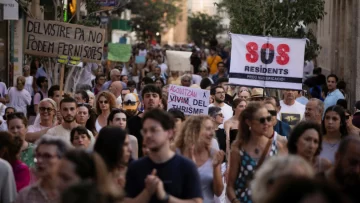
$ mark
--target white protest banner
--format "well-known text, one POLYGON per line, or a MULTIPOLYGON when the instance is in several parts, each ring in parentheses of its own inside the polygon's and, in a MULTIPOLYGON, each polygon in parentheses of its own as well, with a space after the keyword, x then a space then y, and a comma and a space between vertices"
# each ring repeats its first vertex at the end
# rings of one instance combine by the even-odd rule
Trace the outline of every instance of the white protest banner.
POLYGON ((178 109, 184 113, 186 115, 208 114, 209 102, 210 94, 209 90, 205 90, 197 88, 183 87, 185 86, 170 85, 168 95, 168 110, 172 108, 178 109))
POLYGON ((168 51, 170 50, 166 51, 167 60, 168 60, 169 69, 172 71, 191 71, 191 67, 190 58, 192 54, 192 52, 176 51, 168 51))
POLYGON ((103 57, 103 49, 105 38, 105 29, 102 29, 94 27, 88 27, 80 25, 66 23, 55 21, 50 21, 34 19, 27 19, 25 31, 25 54, 52 57, 56 57, 62 55, 73 57, 80 57, 80 60, 84 62, 89 62, 100 63, 103 57))
POLYGON ((229 76, 229 83, 234 84, 247 86, 271 88, 302 90, 302 84, 305 49, 306 39, 299 39, 277 38, 252 36, 246 35, 232 34, 231 70, 229 76))

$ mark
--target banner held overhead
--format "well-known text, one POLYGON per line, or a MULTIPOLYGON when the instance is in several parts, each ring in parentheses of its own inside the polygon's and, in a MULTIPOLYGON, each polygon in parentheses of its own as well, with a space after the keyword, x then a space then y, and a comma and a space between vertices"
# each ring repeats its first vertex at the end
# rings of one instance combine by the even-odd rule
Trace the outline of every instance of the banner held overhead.
POLYGON ((26 25, 25 44, 25 54, 52 57, 56 57, 60 55, 64 55, 72 57, 80 57, 82 61, 89 62, 100 63, 103 56, 103 50, 105 38, 105 29, 98 28, 66 23, 55 21, 50 21, 34 19, 27 19, 26 25))
POLYGON ((302 83, 304 63, 305 48, 306 40, 302 39, 277 38, 253 36, 247 35, 232 34, 232 57, 229 78, 229 83, 234 84, 248 86, 270 88, 274 88, 300 90, 302 89, 302 83))

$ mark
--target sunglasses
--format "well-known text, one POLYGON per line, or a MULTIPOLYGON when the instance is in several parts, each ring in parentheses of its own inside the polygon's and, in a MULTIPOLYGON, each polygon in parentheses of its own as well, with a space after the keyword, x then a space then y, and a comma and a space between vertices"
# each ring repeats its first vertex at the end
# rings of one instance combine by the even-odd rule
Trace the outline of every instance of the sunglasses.
POLYGON ((126 101, 122 103, 129 106, 131 105, 132 106, 136 105, 136 102, 134 102, 130 100, 126 101))
POLYGON ((108 104, 108 101, 106 100, 102 101, 99 101, 99 104, 108 104))
POLYGON ((42 112, 50 112, 54 110, 53 108, 39 107, 39 111, 42 112))
POLYGON ((268 110, 268 112, 269 112, 271 116, 277 116, 277 111, 275 110, 268 110))
POLYGON ((255 120, 258 120, 261 124, 265 124, 267 122, 265 121, 270 122, 272 120, 272 116, 267 116, 269 117, 262 117, 258 119, 255 120))

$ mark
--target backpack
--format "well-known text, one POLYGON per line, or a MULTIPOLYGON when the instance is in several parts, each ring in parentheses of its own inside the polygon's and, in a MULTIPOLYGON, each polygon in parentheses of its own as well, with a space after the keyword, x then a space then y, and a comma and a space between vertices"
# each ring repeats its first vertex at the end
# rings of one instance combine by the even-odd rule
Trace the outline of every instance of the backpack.
POLYGON ((43 95, 41 91, 39 91, 35 93, 34 96, 32 96, 31 104, 27 107, 27 115, 30 116, 35 116, 37 115, 35 111, 34 102, 34 97, 36 93, 39 93, 40 95, 40 101, 43 100, 44 96, 43 98, 43 95))

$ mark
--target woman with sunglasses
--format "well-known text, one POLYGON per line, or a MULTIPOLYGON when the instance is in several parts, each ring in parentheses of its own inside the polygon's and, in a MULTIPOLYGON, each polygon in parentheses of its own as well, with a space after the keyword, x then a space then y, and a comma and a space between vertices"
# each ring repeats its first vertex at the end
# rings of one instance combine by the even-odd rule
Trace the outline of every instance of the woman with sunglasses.
POLYGON ((38 106, 39 113, 40 117, 38 122, 36 119, 34 124, 29 126, 26 135, 26 140, 30 142, 34 142, 37 140, 47 132, 50 128, 54 127, 57 123, 57 118, 56 114, 57 110, 57 106, 55 101, 49 98, 44 98, 46 99, 41 100, 38 106))
POLYGON ((97 132, 100 132, 101 128, 102 128, 107 125, 107 119, 112 109, 116 108, 116 100, 115 96, 111 93, 107 91, 103 91, 98 94, 96 100, 96 112, 98 115, 98 116, 95 122, 95 127, 97 132))
POLYGON ((221 165, 224 158, 225 152, 221 150, 217 150, 212 147, 212 142, 214 135, 214 125, 211 117, 202 115, 190 116, 186 121, 185 121, 181 130, 175 140, 175 147, 177 152, 194 161, 198 168, 198 171, 200 175, 201 184, 204 202, 209 203, 215 203, 214 196, 215 194, 218 198, 223 193, 224 187, 221 170, 221 165))
POLYGON ((345 112, 343 108, 339 106, 335 105, 330 107, 326 109, 322 123, 322 131, 324 135, 323 138, 322 146, 322 150, 319 157, 327 159, 333 164, 334 164, 335 160, 335 154, 337 151, 340 143, 342 139, 348 135, 348 132, 346 124, 345 112))
POLYGON ((352 116, 350 111, 346 109, 345 112, 345 116, 347 129, 348 131, 348 135, 353 136, 360 136, 360 129, 353 125, 352 120, 353 120, 353 116, 352 116))
POLYGON ((35 165, 34 160, 34 148, 35 148, 34 144, 30 143, 25 140, 28 124, 27 118, 25 117, 24 113, 20 112, 16 112, 18 113, 9 114, 7 118, 7 123, 9 131, 13 136, 19 136, 23 141, 23 142, 20 153, 20 159, 29 167, 33 169, 35 165))
POLYGON ((240 115, 239 120, 239 132, 236 139, 232 145, 230 157, 230 163, 227 190, 227 196, 232 203, 245 203, 252 202, 251 197, 250 183, 256 170, 260 167, 266 158, 279 154, 287 154, 286 145, 286 139, 277 135, 277 133, 273 131, 272 117, 262 102, 251 102, 240 115))

